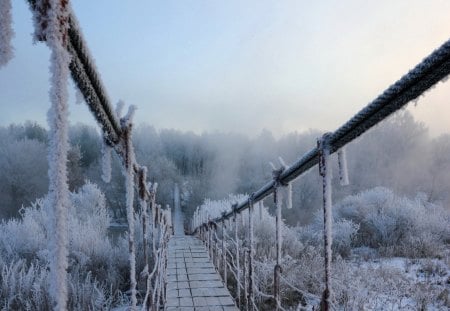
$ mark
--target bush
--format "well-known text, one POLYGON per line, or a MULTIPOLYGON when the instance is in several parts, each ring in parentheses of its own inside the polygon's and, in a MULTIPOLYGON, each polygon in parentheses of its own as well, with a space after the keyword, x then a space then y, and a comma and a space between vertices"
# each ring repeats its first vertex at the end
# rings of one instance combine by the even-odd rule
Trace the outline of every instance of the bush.
MULTIPOLYGON (((111 220, 106 207, 104 196, 95 184, 87 182, 79 191, 70 195, 72 205, 69 210, 69 273, 68 277, 69 287, 69 297, 68 308, 72 310, 107 310, 124 299, 122 291, 127 289, 129 276, 128 259, 128 247, 125 238, 120 238, 114 245, 108 235, 108 228, 111 220)), ((0 263, 2 287, 0 294, 0 306, 5 309, 48 310, 52 308, 52 301, 49 295, 49 266, 48 231, 49 207, 46 198, 38 200, 29 207, 22 209, 20 219, 11 219, 0 224, 0 263)))
POLYGON ((442 256, 446 244, 450 239, 450 213, 440 206, 425 201, 420 194, 413 200, 395 195, 390 189, 378 187, 346 198, 334 207, 336 222, 344 220, 351 221, 359 226, 354 242, 354 246, 361 247, 365 246, 378 249, 382 254, 392 256, 427 257, 442 256))

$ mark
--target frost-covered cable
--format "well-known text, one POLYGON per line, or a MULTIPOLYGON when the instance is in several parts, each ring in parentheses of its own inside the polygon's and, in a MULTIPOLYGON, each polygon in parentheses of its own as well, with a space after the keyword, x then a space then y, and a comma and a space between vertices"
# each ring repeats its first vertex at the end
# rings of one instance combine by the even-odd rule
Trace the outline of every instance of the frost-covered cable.
POLYGON ((247 308, 249 303, 248 298, 248 254, 248 249, 246 248, 244 248, 242 252, 243 254, 243 283, 244 283, 243 287, 244 291, 244 304, 245 308, 247 308))
POLYGON ((227 287, 227 271, 226 258, 227 258, 226 254, 226 250, 225 231, 225 222, 223 219, 222 224, 222 259, 223 275, 225 286, 226 289, 227 287))
POLYGON ((35 22, 45 23, 46 27, 36 27, 36 31, 42 32, 47 38, 47 46, 51 49, 50 64, 50 95, 51 107, 48 113, 49 133, 49 153, 48 157, 49 165, 49 192, 48 196, 51 209, 50 221, 51 251, 51 262, 50 269, 51 275, 50 292, 55 304, 55 310, 67 310, 68 290, 67 283, 68 251, 67 247, 68 243, 67 228, 68 217, 69 197, 67 170, 68 134, 68 82, 70 57, 66 48, 67 41, 68 17, 69 3, 53 0, 48 1, 36 1, 37 6, 42 9, 33 11, 33 15, 35 22))
MULTIPOLYGON (((240 264, 239 260, 240 256, 239 247, 238 233, 239 227, 238 215, 236 211, 235 212, 236 206, 237 205, 233 205, 234 215, 234 224, 235 224, 234 228, 234 232, 236 244, 235 254, 236 262, 236 272, 237 276, 236 276, 238 285, 240 282, 240 264)), ((240 286, 237 286, 236 290, 237 292, 237 305, 239 309, 241 305, 241 301, 240 294, 241 296, 240 286)))
POLYGON ((340 185, 345 186, 349 184, 348 170, 347 167, 346 151, 345 147, 343 147, 338 150, 338 163, 339 171, 340 185))
POLYGON ((279 188, 280 186, 279 175, 283 172, 283 168, 277 170, 273 170, 272 174, 275 182, 274 185, 273 196, 276 207, 276 264, 274 268, 274 294, 275 300, 277 304, 277 310, 279 309, 278 307, 280 304, 280 285, 279 276, 282 271, 281 265, 282 255, 282 216, 281 212, 282 206, 282 193, 279 188))
POLYGON ((143 243, 144 265, 144 270, 148 272, 148 267, 149 261, 148 254, 149 220, 148 210, 146 182, 147 176, 147 167, 141 167, 139 173, 138 177, 139 181, 138 184, 139 184, 138 188, 139 192, 139 201, 141 210, 142 224, 143 243))
POLYGON ((254 303, 254 293, 253 289, 254 285, 253 259, 254 253, 254 222, 253 215, 254 209, 253 198, 252 194, 249 198, 249 254, 248 277, 248 300, 249 304, 247 309, 252 311, 254 303))
POLYGON ((134 232, 134 208, 133 204, 134 200, 134 174, 133 165, 135 162, 134 152, 132 144, 131 132, 132 124, 130 119, 121 119, 123 137, 124 161, 124 167, 123 172, 125 176, 126 202, 128 229, 129 254, 130 270, 130 285, 132 309, 135 310, 137 304, 136 291, 137 282, 136 281, 136 260, 135 249, 134 232))
POLYGON ((319 170, 323 183, 323 200, 324 222, 324 248, 325 270, 325 289, 323 293, 321 304, 321 310, 330 310, 332 301, 331 276, 331 269, 332 251, 331 247, 332 243, 332 195, 331 176, 330 153, 330 147, 329 142, 330 136, 327 132, 322 138, 318 140, 319 160, 319 170))
POLYGON ((0 0, 0 68, 7 64, 14 56, 12 45, 12 38, 14 34, 12 27, 11 1, 12 0, 0 0))

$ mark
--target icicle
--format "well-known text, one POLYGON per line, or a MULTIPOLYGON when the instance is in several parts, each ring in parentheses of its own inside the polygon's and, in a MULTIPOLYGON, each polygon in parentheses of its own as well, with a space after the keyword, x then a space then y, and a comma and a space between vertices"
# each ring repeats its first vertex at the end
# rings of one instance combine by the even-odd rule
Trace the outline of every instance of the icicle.
POLYGON ((339 170, 340 184, 343 186, 345 186, 349 184, 348 172, 347 165, 346 155, 346 151, 344 147, 342 147, 338 152, 338 162, 339 170))
POLYGON ((286 201, 287 199, 286 206, 287 204, 287 209, 292 209, 292 182, 291 182, 286 186, 287 190, 287 196, 286 201))
POLYGON ((12 28, 11 0, 0 0, 0 68, 8 63, 12 59, 14 55, 13 50, 11 43, 14 32, 12 28))
MULTIPOLYGON (((286 205, 287 209, 291 209, 292 207, 292 181, 285 186, 286 188, 287 195, 286 196, 286 205)), ((283 170, 286 170, 288 167, 285 162, 280 155, 279 158, 278 158, 283 170)))
POLYGON ((111 179, 111 157, 112 147, 108 145, 105 141, 103 141, 102 146, 102 163, 101 168, 102 166, 102 176, 101 174, 102 179, 105 183, 109 183, 111 179))
POLYGON ((280 155, 278 158, 281 165, 284 169, 287 169, 288 167, 285 162, 280 155))
POLYGON ((123 117, 124 122, 127 123, 131 122, 134 116, 134 114, 137 108, 135 107, 137 106, 131 105, 128 110, 127 114, 123 117))
POLYGON ((269 164, 271 167, 273 171, 277 170, 275 166, 272 162, 269 162, 269 164))
POLYGON ((122 118, 122 111, 124 107, 125 103, 121 100, 119 100, 116 105, 116 106, 115 112, 118 119, 122 118))
POLYGON ((328 134, 326 134, 318 141, 319 159, 319 170, 323 180, 323 199, 324 221, 324 228, 325 272, 325 289, 323 293, 321 304, 321 310, 331 310, 331 299, 332 295, 331 288, 331 269, 332 251, 331 247, 332 243, 332 201, 331 174, 330 175, 331 169, 329 161, 330 153, 328 138, 328 134))

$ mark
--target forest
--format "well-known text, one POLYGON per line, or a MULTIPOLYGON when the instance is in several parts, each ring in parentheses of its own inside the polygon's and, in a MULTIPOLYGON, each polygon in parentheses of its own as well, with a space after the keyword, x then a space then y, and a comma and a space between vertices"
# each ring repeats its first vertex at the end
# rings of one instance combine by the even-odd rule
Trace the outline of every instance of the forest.
MULTIPOLYGON (((350 185, 341 187, 337 178, 333 179, 334 222, 333 267, 342 283, 334 284, 336 300, 342 308, 352 310, 362 306, 381 310, 387 305, 400 309, 449 306, 449 283, 450 203, 449 187, 450 151, 450 134, 430 137, 426 127, 415 120, 408 111, 401 111, 346 147, 350 185)), ((137 161, 148 167, 149 181, 158 183, 157 202, 164 206, 172 206, 174 184, 181 185, 182 207, 187 219, 199 207, 217 215, 229 208, 236 199, 252 193, 272 178, 270 162, 277 163, 280 156, 288 165, 315 146, 321 131, 294 132, 277 138, 266 129, 254 137, 231 133, 218 132, 197 134, 170 129, 158 130, 148 125, 140 125, 133 129, 133 140, 137 161)), ((112 230, 126 223, 124 179, 119 161, 114 157, 111 182, 107 184, 102 180, 102 139, 95 127, 77 123, 69 128, 70 149, 68 159, 70 198, 73 206, 69 213, 70 248, 69 309, 109 309, 129 303, 127 294, 128 282, 127 242, 125 236, 112 230)), ((44 310, 52 304, 47 290, 49 253, 46 245, 48 209, 46 195, 48 189, 47 130, 39 124, 27 122, 0 128, 1 207, 0 246, 3 285, 0 299, 3 309, 28 308, 44 310)), ((285 225, 283 232, 283 264, 288 280, 309 295, 302 295, 284 288, 284 303, 292 307, 299 301, 306 306, 316 304, 320 293, 322 268, 321 237, 322 220, 320 214, 322 198, 318 168, 313 168, 293 183, 293 208, 282 210, 285 225)), ((255 231, 257 241, 255 270, 261 290, 270 288, 272 273, 268 268, 273 264, 274 206, 272 200, 265 200, 255 231)), ((141 232, 136 228, 137 254, 137 271, 142 271, 141 232)), ((260 309, 269 310, 274 306, 261 301, 260 309)), ((333 174, 337 176, 337 161, 333 161, 333 174)), ((143 288, 143 278, 138 279, 138 288, 143 288)), ((240 233, 243 237, 247 234, 244 226, 240 233)), ((135 222, 141 221, 137 212, 135 222)))
MULTIPOLYGON (((272 178, 270 162, 278 163, 279 155, 288 165, 315 146, 317 138, 321 136, 320 131, 295 132, 276 138, 271 132, 264 130, 258 135, 251 138, 240 134, 215 132, 198 134, 170 129, 158 130, 148 125, 141 125, 134 128, 133 141, 138 162, 148 167, 149 180, 158 182, 158 202, 163 205, 172 205, 173 187, 175 183, 182 185, 185 212, 190 213, 206 199, 221 199, 231 194, 250 194, 272 178)), ((415 121, 409 112, 405 111, 394 116, 347 147, 347 151, 350 186, 336 187, 333 195, 336 202, 349 195, 378 186, 386 187, 398 194, 413 197, 420 195, 430 202, 449 207, 450 201, 449 187, 450 177, 447 173, 450 166, 450 134, 443 134, 437 137, 430 137, 427 128, 419 122, 415 121)), ((4 177, 0 181, 0 212, 3 219, 17 217, 22 206, 28 206, 38 198, 43 197, 48 190, 47 163, 47 138, 46 129, 40 125, 29 121, 23 124, 13 124, 7 127, 0 127, 0 167, 4 177)), ((98 185, 105 193, 111 216, 119 222, 124 218, 124 184, 119 161, 113 161, 112 182, 106 185, 101 178, 102 140, 96 128, 88 125, 77 124, 70 127, 69 134, 71 147, 68 155, 69 189, 76 192, 87 180, 98 185)), ((305 224, 310 222, 316 210, 320 207, 321 193, 317 168, 315 168, 293 183, 293 195, 294 209, 284 211, 289 225, 305 224)))

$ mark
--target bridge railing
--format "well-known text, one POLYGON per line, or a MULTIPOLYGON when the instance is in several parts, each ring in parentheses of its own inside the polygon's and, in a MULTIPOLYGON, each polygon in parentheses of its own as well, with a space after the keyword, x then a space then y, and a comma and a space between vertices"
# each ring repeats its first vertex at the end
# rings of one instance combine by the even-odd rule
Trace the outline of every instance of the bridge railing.
MULTIPOLYGON (((132 118, 135 110, 133 105, 125 116, 121 115, 121 104, 114 110, 82 34, 75 15, 72 10, 69 1, 61 0, 28 0, 33 16, 35 29, 34 40, 45 42, 51 51, 51 86, 50 97, 52 105, 49 121, 50 129, 50 154, 49 159, 50 191, 53 195, 52 204, 55 214, 55 231, 54 252, 57 257, 50 267, 53 276, 51 289, 56 309, 64 311, 67 307, 67 259, 68 249, 67 238, 64 228, 67 216, 66 203, 68 195, 67 176, 67 130, 68 124, 67 115, 67 80, 69 72, 86 103, 100 126, 104 142, 104 157, 109 158, 113 149, 122 162, 126 188, 130 274, 131 309, 135 309, 137 305, 136 258, 134 227, 136 213, 133 205, 135 192, 137 192, 140 204, 140 217, 142 217, 142 232, 144 248, 145 267, 141 274, 146 280, 145 296, 143 300, 143 309, 159 310, 165 299, 165 271, 167 264, 167 248, 168 240, 172 233, 171 212, 156 203, 156 184, 151 185, 146 182, 147 169, 137 163, 131 139, 132 131, 132 118)), ((110 172, 104 172, 104 181, 110 179, 110 172)))
POLYGON ((288 186, 294 180, 319 163, 319 172, 322 178, 324 227, 325 287, 320 304, 322 310, 330 310, 332 305, 331 284, 331 244, 332 240, 331 231, 332 222, 331 199, 331 180, 329 158, 333 153, 338 152, 340 169, 342 172, 341 181, 346 182, 346 167, 344 146, 418 97, 440 81, 446 79, 450 72, 450 39, 432 53, 334 132, 325 134, 317 140, 317 146, 306 153, 288 167, 281 160, 281 168, 273 170, 273 179, 269 181, 262 187, 254 192, 246 199, 227 208, 222 215, 211 215, 206 211, 197 209, 193 216, 191 224, 192 232, 198 235, 203 239, 210 250, 212 257, 221 252, 224 277, 228 268, 235 277, 237 285, 236 290, 238 306, 252 310, 257 308, 254 299, 255 295, 273 297, 277 309, 281 309, 280 284, 285 280, 281 273, 281 249, 282 245, 281 232, 282 223, 281 212, 280 188, 288 186), (276 262, 274 266, 273 289, 272 294, 258 293, 255 284, 252 261, 254 252, 253 227, 253 205, 273 194, 276 210, 275 225, 276 245, 276 262), (225 236, 220 239, 215 238, 218 227, 225 234, 226 221, 233 219, 236 233, 238 229, 237 217, 247 210, 250 216, 248 225, 247 248, 241 249, 237 232, 231 240, 235 247, 234 252, 226 249, 226 247, 218 248, 217 243, 225 244, 225 236), (241 289, 245 291, 246 304, 242 303, 241 289), (243 258, 244 267, 240 267, 240 262, 239 258, 243 258), (243 256, 244 252, 248 252, 248 256, 243 256), (243 279, 241 274, 246 275, 243 279))

